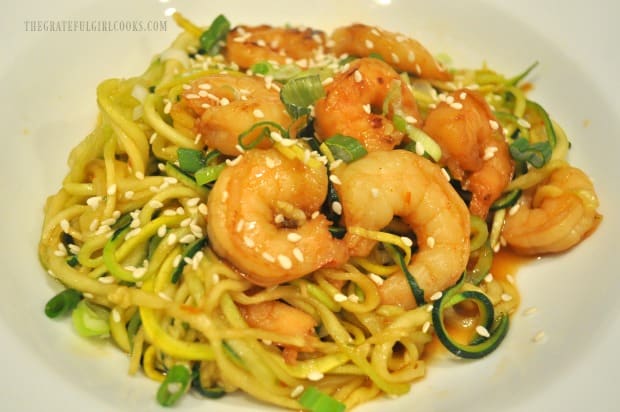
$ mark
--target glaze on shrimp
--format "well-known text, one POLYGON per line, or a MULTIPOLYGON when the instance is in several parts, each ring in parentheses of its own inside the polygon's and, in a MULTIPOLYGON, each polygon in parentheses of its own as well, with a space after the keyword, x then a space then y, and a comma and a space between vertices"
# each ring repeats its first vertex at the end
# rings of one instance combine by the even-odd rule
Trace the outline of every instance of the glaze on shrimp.
MULTIPOLYGON (((372 230, 380 230, 389 224, 398 215, 415 233, 418 243, 418 250, 409 264, 409 270, 425 293, 425 298, 454 284, 465 268, 469 257, 470 222, 467 207, 443 175, 439 166, 420 156, 403 150, 373 152, 359 160, 336 170, 341 182, 337 187, 343 206, 343 216, 346 227, 357 226, 372 230)), ((344 239, 352 256, 367 256, 377 242, 348 232, 344 239)), ((406 278, 402 272, 398 272, 385 281, 399 285, 408 290, 406 278)), ((408 293, 409 301, 397 303, 410 307, 413 297, 408 293)))
POLYGON ((361 57, 368 57, 374 53, 378 54, 387 62, 398 70, 412 73, 422 78, 441 80, 450 80, 452 75, 444 69, 425 47, 417 41, 404 35, 392 32, 376 27, 360 24, 354 24, 349 26, 338 28, 332 33, 333 51, 337 54, 348 54, 361 57))
POLYGON ((396 130, 391 119, 394 114, 394 106, 398 105, 402 115, 410 122, 417 123, 420 118, 416 102, 410 90, 401 80, 397 72, 386 63, 374 58, 363 58, 351 62, 347 70, 338 74, 331 83, 325 87, 326 95, 317 101, 315 107, 315 126, 318 136, 322 139, 326 139, 336 134, 342 134, 353 137, 360 141, 368 151, 383 150, 390 150, 400 143, 405 135, 401 132, 396 130), (387 113, 383 114, 383 105, 393 87, 397 87, 400 98, 392 102, 387 113))
POLYGON ((485 218, 493 201, 499 198, 511 179, 514 169, 514 163, 511 157, 501 129, 485 100, 475 92, 465 89, 460 89, 451 94, 434 109, 429 112, 422 129, 439 144, 442 150, 441 163, 445 164, 453 177, 463 182, 463 188, 470 191, 472 195, 470 210, 472 214, 485 218))
MULTIPOLYGON (((193 81, 181 96, 181 101, 173 106, 171 113, 172 119, 179 122, 184 112, 195 118, 194 131, 201 134, 203 142, 210 148, 218 150, 226 155, 237 155, 241 153, 238 144, 238 136, 247 131, 256 123, 260 121, 269 121, 287 127, 291 121, 280 99, 278 90, 268 86, 263 78, 236 74, 213 74, 193 81)), ((244 142, 252 142, 262 130, 258 129, 244 137, 244 142)), ((263 139, 258 147, 263 148, 271 147, 270 139, 263 139)))
POLYGON ((340 240, 333 238, 328 229, 331 224, 326 217, 318 212, 327 194, 327 172, 323 166, 315 168, 306 165, 300 160, 287 158, 275 149, 260 150, 254 149, 245 153, 236 165, 227 168, 221 173, 208 198, 208 214, 207 229, 211 245, 217 254, 231 263, 251 282, 264 286, 274 285, 304 276, 322 267, 344 263, 348 258, 345 244, 340 240))

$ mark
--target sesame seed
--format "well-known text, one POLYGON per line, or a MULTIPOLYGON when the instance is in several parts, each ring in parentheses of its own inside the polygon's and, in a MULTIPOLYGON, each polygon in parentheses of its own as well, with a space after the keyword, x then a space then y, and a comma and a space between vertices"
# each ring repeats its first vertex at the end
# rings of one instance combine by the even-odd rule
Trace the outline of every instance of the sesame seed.
POLYGON ((115 282, 115 278, 112 276, 102 276, 97 279, 100 283, 107 284, 111 284, 115 282))
POLYGON ((333 175, 335 174, 330 174, 329 179, 332 183, 337 185, 341 185, 342 183, 338 177, 339 176, 333 175))
POLYGON ((107 190, 107 194, 110 196, 114 195, 115 194, 117 190, 117 185, 115 184, 111 184, 113 185, 108 186, 107 190))
POLYGON ((252 239, 247 236, 245 236, 243 237, 244 243, 248 248, 253 248, 255 247, 255 243, 252 239))
POLYGON ((318 211, 314 211, 311 216, 311 219, 316 219, 319 215, 320 217, 320 212, 318 211))
POLYGON ((509 216, 511 216, 515 215, 518 211, 520 209, 521 205, 520 203, 517 203, 510 208, 508 212, 509 216))
POLYGON ((135 192, 133 191, 128 191, 124 193, 124 197, 127 199, 132 199, 134 196, 135 192))
POLYGON ((459 94, 459 98, 462 100, 465 100, 467 96, 467 93, 463 91, 459 94))
POLYGON ((166 100, 168 101, 166 102, 163 110, 165 114, 169 114, 171 110, 172 106, 172 102, 170 100, 166 100))
POLYGON ((531 128, 531 124, 526 120, 522 118, 520 118, 517 120, 517 124, 522 127, 527 129, 531 128))
POLYGON ((148 270, 144 267, 139 267, 141 268, 137 268, 133 271, 132 275, 135 279, 139 279, 143 277, 146 273, 146 270, 148 270))
POLYGON ((225 98, 220 99, 219 104, 222 106, 226 106, 230 103, 229 99, 228 99, 224 97, 225 98))
POLYGON ((139 171, 135 173, 135 177, 139 180, 143 180, 145 177, 144 173, 143 173, 139 171))
POLYGON ((368 49, 372 49, 374 46, 374 44, 371 40, 367 39, 365 41, 365 45, 368 49))
POLYGON ((445 168, 440 168, 441 172, 446 180, 449 181, 451 180, 450 176, 448 172, 445 168))
POLYGON ((481 336, 486 338, 490 337, 490 333, 489 332, 484 326, 480 325, 477 325, 475 329, 477 334, 481 336))
POLYGON ((121 320, 121 316, 117 309, 115 307, 111 312, 112 318, 114 322, 119 323, 121 320))
POLYGON ((232 159, 226 159, 226 161, 225 161, 228 166, 234 166, 236 165, 242 160, 243 156, 244 155, 240 155, 235 158, 231 160, 232 159))
POLYGON ((168 237, 167 241, 168 245, 174 245, 177 241, 177 236, 173 233, 171 233, 168 237))
POLYGON ((167 301, 172 301, 172 300, 168 295, 163 292, 158 292, 158 296, 163 299, 167 301))
POLYGON ((494 157, 498 150, 498 147, 494 146, 487 146, 484 151, 483 160, 486 161, 491 159, 494 157))
POLYGON ((430 304, 426 306, 426 311, 430 313, 431 312, 432 312, 434 306, 431 304, 430 304))
POLYGON ((95 233, 97 235, 106 234, 104 233, 110 232, 111 234, 111 230, 110 226, 106 225, 102 225, 100 226, 99 226, 95 233))
POLYGON ((163 238, 165 235, 167 231, 167 226, 165 225, 163 225, 159 227, 157 231, 157 235, 161 238, 163 238))
POLYGON ((264 118, 265 116, 264 112, 263 111, 259 109, 255 109, 253 112, 253 116, 256 118, 264 118))
POLYGON ((148 205, 152 208, 154 209, 158 209, 163 207, 164 205, 162 202, 154 199, 150 201, 149 201, 148 205))
POLYGON ((84 291, 83 296, 88 299, 93 299, 94 297, 93 293, 85 292, 84 291))
POLYGON ((178 267, 181 262, 182 258, 182 256, 181 254, 177 254, 173 260, 173 267, 178 267))
POLYGON ((295 243, 301 240, 302 236, 297 233, 293 232, 287 235, 287 240, 291 242, 295 243))
POLYGON ((93 232, 98 228, 99 224, 99 220, 96 218, 92 220, 89 226, 89 230, 92 232, 93 232))
POLYGON ((298 385, 291 391, 290 396, 291 398, 295 398, 301 395, 305 389, 303 385, 298 385))
POLYGON ((167 209, 163 211, 163 215, 166 216, 175 216, 176 214, 175 210, 167 209))
POLYGON ((322 85, 326 86, 327 85, 331 83, 333 83, 334 79, 333 77, 330 77, 326 78, 326 79, 322 81, 322 85))
POLYGON ((310 372, 307 376, 307 380, 308 379, 312 381, 318 381, 324 378, 324 374, 318 371, 312 371, 314 372, 310 372))
POLYGON ((420 142, 416 142, 415 145, 415 151, 417 155, 422 156, 424 155, 425 151, 425 149, 422 143, 420 142))
POLYGON ((157 137, 158 136, 156 132, 152 133, 152 134, 149 139, 149 144, 151 144, 152 145, 155 141, 157 137))
POLYGON ((94 210, 95 210, 99 207, 101 200, 102 202, 102 197, 100 196, 93 196, 95 197, 91 197, 86 200, 86 204, 92 208, 94 210))
POLYGON ((198 210, 201 214, 206 216, 208 213, 208 209, 206 204, 204 203, 200 203, 198 207, 198 210))
POLYGON ((510 294, 506 293, 503 293, 501 296, 502 301, 507 302, 511 301, 513 298, 510 294))
POLYGON ((435 301, 440 299, 443 295, 441 291, 437 291, 439 292, 435 292, 430 298, 431 301, 435 301))
POLYGON ((58 257, 62 257, 67 256, 67 252, 64 250, 59 249, 54 251, 54 255, 58 257))
POLYGON ((410 124, 415 124, 417 123, 417 119, 414 116, 408 115, 406 116, 405 117, 405 121, 410 124))
POLYGON ((359 303, 360 299, 359 296, 355 295, 356 294, 352 294, 348 296, 348 301, 349 301, 353 303, 359 303))
POLYGON ((347 296, 341 293, 337 293, 333 295, 333 300, 336 302, 340 303, 344 302, 348 300, 347 296))
POLYGON ((412 49, 408 53, 407 58, 409 62, 414 62, 415 60, 415 54, 412 49))
POLYGON ((458 102, 453 102, 455 103, 450 104, 450 107, 456 110, 461 110, 463 108, 463 104, 458 102))
POLYGON ((371 196, 374 198, 378 198, 380 193, 378 188, 374 188, 374 187, 370 189, 371 191, 371 196))
POLYGON ((269 262, 274 263, 276 260, 272 255, 267 252, 263 252, 262 255, 263 259, 264 259, 269 262))
POLYGON ((342 213, 342 205, 340 202, 336 201, 334 202, 332 202, 331 206, 333 211, 338 215, 341 215, 342 213))
POLYGON ((214 284, 218 283, 220 280, 220 275, 218 273, 214 273, 212 277, 212 280, 214 284))
POLYGON ((109 226, 113 225, 116 221, 116 219, 112 218, 106 218, 108 219, 104 219, 101 223, 103 225, 109 225, 109 226))
POLYGON ((411 247, 413 245, 413 241, 409 238, 405 236, 403 236, 400 238, 404 245, 408 247, 411 247))
POLYGON ((428 238, 427 236, 426 242, 427 246, 432 249, 433 248, 434 248, 436 242, 434 238, 434 237, 429 236, 428 238))
POLYGON ((429 330, 431 325, 430 321, 426 321, 423 325, 422 327, 422 331, 423 333, 427 333, 429 330))
POLYGON ((493 282, 494 278, 492 273, 488 273, 484 278, 484 281, 487 283, 493 282))
POLYGON ((67 219, 62 219, 60 223, 60 227, 63 232, 68 233, 70 229, 70 225, 67 219))
POLYGON ((198 205, 200 201, 200 199, 199 197, 195 197, 188 200, 187 201, 187 205, 191 207, 194 207, 198 205))
POLYGON ((489 122, 489 124, 492 130, 497 130, 499 129, 499 125, 497 121, 490 119, 489 122))
POLYGON ((73 244, 69 244, 68 247, 69 251, 74 254, 77 255, 80 251, 81 250, 80 246, 73 244))
POLYGON ((190 225, 192 221, 192 217, 189 217, 181 221, 180 226, 183 227, 188 227, 190 225))
POLYGON ((192 234, 187 234, 180 238, 179 241, 181 243, 187 244, 191 243, 196 240, 196 236, 195 236, 192 234))
POLYGON ((369 273, 369 275, 368 275, 373 282, 379 286, 380 286, 384 283, 384 279, 378 275, 374 273, 369 273))
POLYGON ((126 240, 136 236, 141 232, 141 228, 138 227, 138 228, 132 230, 126 234, 125 238, 126 240))
POLYGON ((362 81, 363 77, 360 71, 359 70, 355 70, 354 74, 353 72, 354 81, 358 83, 362 81))
POLYGON ((187 93, 189 94, 185 94, 184 97, 189 100, 199 99, 201 97, 197 94, 193 93, 187 93))
POLYGON ((292 266, 292 262, 290 258, 284 255, 278 255, 277 258, 278 262, 283 269, 290 269, 292 266))
POLYGON ((398 56, 396 53, 392 52, 391 54, 391 58, 394 63, 399 63, 400 61, 399 57, 398 56))
POLYGON ((369 104, 364 104, 362 107, 364 112, 368 114, 372 113, 371 112, 371 105, 369 104))
POLYGON ((213 87, 209 84, 207 83, 203 83, 199 85, 198 84, 198 88, 204 90, 209 90, 213 87))
POLYGON ((544 331, 539 331, 533 336, 532 341, 536 343, 540 343, 544 340, 546 336, 544 331))
POLYGON ((298 248, 294 248, 292 252, 294 257, 300 262, 304 262, 304 256, 302 251, 298 248))

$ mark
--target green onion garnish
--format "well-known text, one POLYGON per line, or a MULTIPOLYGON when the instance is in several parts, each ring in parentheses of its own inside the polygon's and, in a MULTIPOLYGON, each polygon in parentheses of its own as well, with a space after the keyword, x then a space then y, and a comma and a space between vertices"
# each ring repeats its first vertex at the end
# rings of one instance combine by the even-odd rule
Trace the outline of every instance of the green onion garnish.
POLYGON ((262 61, 254 64, 250 67, 250 71, 256 74, 267 76, 271 76, 274 80, 279 81, 286 81, 301 73, 302 69, 298 66, 294 64, 286 64, 274 67, 274 65, 266 61, 262 61))
POLYGON ((85 300, 81 300, 72 312, 72 319, 74 327, 79 334, 84 337, 107 337, 109 334, 109 310, 101 306, 89 303, 85 300))
POLYGON ((552 151, 551 144, 547 141, 531 143, 525 138, 519 136, 509 147, 511 156, 517 161, 526 162, 537 168, 541 168, 548 162, 551 157, 552 151))
POLYGON ((301 406, 311 412, 343 412, 346 408, 344 404, 317 389, 317 388, 310 385, 302 394, 299 398, 299 402, 301 406))
POLYGON ((206 166, 196 171, 194 175, 197 184, 202 185, 216 181, 219 175, 226 166, 225 162, 219 164, 206 166))
POLYGON ((228 19, 224 16, 220 14, 213 21, 208 29, 201 34, 200 39, 201 48, 209 55, 214 55, 218 53, 220 49, 220 44, 218 43, 226 37, 230 29, 231 25, 228 19))
POLYGON ((178 148, 177 152, 179 164, 180 169, 188 173, 194 173, 198 170, 205 166, 205 159, 204 155, 202 151, 193 149, 185 148, 178 148))
POLYGON ((163 406, 173 406, 187 390, 191 380, 191 372, 186 366, 180 365, 176 365, 168 370, 166 377, 160 386, 157 392, 156 398, 159 404, 163 406))
POLYGON ((290 116, 295 119, 311 113, 310 107, 319 99, 326 94, 321 82, 320 76, 317 74, 292 79, 287 82, 282 88, 280 92, 280 98, 290 116))
POLYGON ((363 157, 367 154, 367 151, 361 143, 355 138, 339 134, 337 134, 324 141, 332 154, 336 159, 340 159, 346 163, 350 163, 363 157))
POLYGON ((55 318, 63 315, 74 309, 78 303, 82 299, 82 295, 79 291, 72 289, 65 289, 49 300, 45 306, 45 314, 50 318, 55 318))

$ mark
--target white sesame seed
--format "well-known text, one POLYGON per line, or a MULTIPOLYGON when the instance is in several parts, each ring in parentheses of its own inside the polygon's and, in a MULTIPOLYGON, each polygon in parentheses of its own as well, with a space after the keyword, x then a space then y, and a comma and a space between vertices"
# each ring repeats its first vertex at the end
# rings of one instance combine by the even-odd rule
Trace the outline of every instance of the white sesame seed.
POLYGON ((400 238, 404 245, 408 247, 411 247, 413 244, 413 242, 409 237, 403 236, 400 238))
POLYGON ((177 254, 173 260, 173 267, 178 267, 181 262, 183 258, 181 254, 177 254))
POLYGON ((508 212, 509 216, 511 216, 515 215, 518 211, 520 209, 521 205, 520 203, 517 203, 511 207, 508 212))
POLYGON ((314 211, 311 216, 311 219, 316 219, 319 215, 320 217, 320 212, 318 211, 314 211))
POLYGON ((112 218, 106 218, 108 219, 104 219, 101 223, 102 225, 106 225, 110 226, 114 224, 116 221, 116 219, 112 218))
POLYGON ((163 215, 166 216, 175 216, 176 214, 175 210, 167 209, 163 211, 163 215))
POLYGON ((171 110, 172 106, 172 102, 169 100, 166 101, 166 102, 163 110, 165 114, 169 114, 171 110))
POLYGON ((391 54, 391 58, 393 63, 398 63, 400 62, 400 58, 399 57, 396 53, 392 52, 391 54))
POLYGON ((379 189, 374 187, 370 189, 371 191, 371 196, 374 198, 378 198, 380 193, 379 189))
POLYGON ((141 232, 141 228, 139 227, 137 228, 132 230, 126 234, 125 238, 126 240, 136 236, 141 232))
POLYGON ((520 118, 517 120, 517 124, 522 127, 527 129, 531 128, 531 124, 526 120, 522 118, 520 118))
POLYGON ((195 236, 192 234, 188 234, 186 235, 185 235, 178 240, 180 241, 178 242, 187 244, 191 243, 196 240, 196 236, 195 236))
POLYGON ((484 281, 487 283, 493 282, 494 278, 492 273, 488 273, 484 278, 484 281))
POLYGON ((80 246, 73 244, 69 244, 68 247, 69 251, 75 255, 77 255, 80 251, 81 250, 80 246))
POLYGON ((89 226, 89 230, 92 232, 93 232, 98 228, 99 224, 99 220, 96 218, 92 220, 89 226))
POLYGON ((490 333, 489 332, 485 327, 481 325, 477 325, 475 329, 477 334, 481 336, 486 338, 490 337, 490 333))
POLYGON ((133 271, 132 276, 136 279, 141 279, 146 273, 147 268, 143 267, 138 267, 140 268, 137 268, 133 271))
POLYGON ((150 185, 149 190, 154 193, 157 193, 162 189, 158 186, 151 186, 150 185))
POLYGON ((167 231, 167 226, 165 225, 163 225, 159 227, 157 231, 157 235, 161 238, 163 238, 165 235, 167 231))
POLYGON ((459 102, 455 102, 450 104, 450 107, 456 110, 461 110, 463 108, 463 104, 459 102))
POLYGON ((459 98, 462 100, 465 100, 467 96, 467 93, 463 91, 459 94, 459 98))
POLYGON ((121 316, 120 314, 116 308, 113 308, 111 312, 112 318, 115 323, 119 323, 121 320, 121 316))
POLYGON ((187 205, 191 207, 194 207, 198 205, 200 201, 200 199, 199 197, 195 197, 187 200, 187 205))
POLYGON ((91 197, 86 200, 86 204, 92 208, 94 210, 95 210, 99 207, 101 200, 102 202, 102 197, 100 196, 93 196, 95 197, 91 197))
POLYGON ((164 205, 162 202, 154 199, 150 201, 149 201, 148 205, 152 208, 154 209, 158 209, 163 207, 164 205))
POLYGON ((291 242, 295 243, 301 240, 302 236, 297 233, 293 232, 287 235, 287 240, 291 242))
POLYGON ((308 379, 312 381, 318 381, 324 378, 324 374, 318 371, 312 371, 314 372, 310 372, 307 376, 307 380, 308 379))
POLYGON ((253 248, 255 247, 255 243, 254 240, 247 236, 244 236, 243 239, 245 245, 249 248, 253 248))
POLYGON ((133 192, 135 191, 128 191, 124 193, 124 197, 127 199, 131 199, 133 198, 135 193, 133 192))
POLYGON ((107 284, 111 284, 115 282, 115 278, 112 276, 102 276, 97 279, 100 283, 107 284))
POLYGON ((208 213, 208 209, 206 204, 204 203, 200 203, 198 207, 198 211, 203 215, 206 216, 208 213))
POLYGON ((499 128, 499 126, 498 122, 492 119, 490 119, 489 122, 489 124, 492 130, 498 130, 499 128))
POLYGON ((426 306, 426 311, 430 313, 431 312, 432 312, 434 306, 431 304, 430 304, 426 306))
POLYGON ((177 242, 177 238, 176 234, 172 233, 168 236, 168 237, 167 241, 168 245, 173 245, 177 242))
POLYGON ((217 284, 220 280, 220 275, 218 273, 214 273, 212 277, 212 280, 214 284, 217 284))
POLYGON ((367 39, 365 41, 365 45, 368 49, 372 49, 374 46, 374 44, 371 40, 367 39))
POLYGON ((240 155, 235 158, 231 160, 232 159, 226 159, 225 163, 229 166, 231 166, 231 167, 236 165, 242 160, 243 156, 244 155, 240 155))
POLYGON ((290 396, 291 398, 295 398, 301 395, 305 389, 303 385, 298 385, 291 391, 290 396))
POLYGON ((348 296, 348 300, 353 303, 359 303, 360 299, 359 296, 355 295, 356 294, 352 294, 348 296))
POLYGON ((292 266, 292 262, 290 258, 284 255, 278 255, 277 258, 278 262, 283 269, 290 269, 292 266))
POLYGON ((368 275, 373 282, 379 286, 380 286, 384 283, 384 279, 378 275, 374 273, 369 273, 368 275))
POLYGON ((274 263, 276 260, 272 255, 267 252, 263 252, 262 255, 263 259, 264 259, 269 262, 274 263))
POLYGON ((84 291, 83 296, 88 299, 93 299, 94 297, 93 293, 85 292, 84 291))
POLYGON ((433 248, 434 248, 436 242, 434 237, 430 236, 428 238, 427 236, 426 242, 427 246, 432 249, 433 248))
POLYGON ((341 215, 342 213, 342 205, 340 202, 336 201, 333 201, 331 205, 332 209, 337 215, 341 215))
POLYGON ((511 301, 513 298, 510 294, 506 293, 503 293, 501 296, 502 301, 507 302, 511 301))
POLYGON ((445 168, 440 168, 441 172, 446 180, 449 181, 451 180, 450 176, 448 172, 445 168))
POLYGON ((416 124, 417 122, 417 120, 414 116, 408 115, 405 117, 405 121, 410 124, 416 124))
POLYGON ((68 233, 70 230, 70 224, 67 219, 62 219, 60 222, 60 227, 63 232, 68 233))
POLYGON ((435 301, 440 299, 443 295, 441 291, 437 291, 439 292, 435 292, 430 298, 431 301, 435 301))
POLYGON ((334 79, 333 77, 329 77, 327 78, 322 81, 322 85, 326 86, 327 85, 331 83, 333 83, 334 79))
POLYGON ((341 293, 337 293, 333 295, 333 300, 336 302, 340 303, 344 302, 348 300, 348 297, 345 295, 341 293))
POLYGON ((355 70, 354 75, 353 73, 354 81, 358 83, 362 81, 363 79, 363 77, 360 71, 359 70, 355 70))
POLYGON ((364 104, 362 107, 364 112, 368 114, 372 113, 371 112, 371 105, 369 104, 364 104))
POLYGON ((342 183, 338 177, 337 175, 331 174, 330 173, 329 179, 333 184, 337 185, 341 185, 342 183))
POLYGON ((172 301, 172 300, 168 295, 163 292, 158 292, 158 296, 163 299, 167 301, 172 301))
POLYGON ((486 161, 491 159, 494 157, 498 150, 498 147, 494 146, 487 146, 484 151, 483 160, 486 161))
POLYGON ((145 176, 142 172, 139 171, 135 173, 135 177, 139 180, 144 180, 145 176))
POLYGON ((192 220, 192 217, 187 217, 187 218, 181 221, 180 226, 183 227, 187 227, 191 224, 192 220))
POLYGON ((104 234, 110 232, 111 234, 111 230, 110 226, 106 225, 100 225, 94 234, 99 235, 104 234))
POLYGON ((541 331, 538 332, 533 336, 532 341, 536 343, 542 343, 546 336, 545 332, 541 330, 541 331))
POLYGON ((407 58, 409 62, 414 62, 415 60, 415 54, 412 49, 408 53, 407 58))
POLYGON ((429 330, 431 325, 430 321, 425 321, 422 327, 422 331, 423 333, 427 333, 429 330))
POLYGON ((254 111, 253 109, 253 116, 256 118, 264 118, 265 116, 264 112, 263 111, 259 109, 255 109, 254 111))
POLYGON ((304 256, 302 251, 298 248, 294 248, 292 252, 294 257, 300 262, 304 262, 304 256))
POLYGON ((230 100, 224 97, 225 98, 220 99, 219 104, 222 106, 227 106, 230 102, 230 100))
POLYGON ((422 156, 424 155, 425 151, 425 149, 422 143, 420 142, 415 142, 415 151, 417 155, 422 156))
POLYGON ((62 257, 67 256, 67 255, 66 251, 58 249, 54 251, 54 255, 58 257, 62 257))

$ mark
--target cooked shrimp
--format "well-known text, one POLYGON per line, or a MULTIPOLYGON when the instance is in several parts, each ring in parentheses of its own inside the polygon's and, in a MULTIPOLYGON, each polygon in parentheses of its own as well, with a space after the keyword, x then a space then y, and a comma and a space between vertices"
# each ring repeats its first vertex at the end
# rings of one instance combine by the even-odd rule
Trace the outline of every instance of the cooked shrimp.
MULTIPOLYGON (((342 183, 337 186, 343 207, 343 216, 346 227, 357 226, 372 230, 380 230, 389 224, 395 216, 399 216, 415 233, 418 243, 418 250, 409 264, 409 270, 424 291, 427 299, 435 293, 448 287, 456 281, 465 268, 469 257, 469 247, 470 225, 467 207, 445 178, 437 165, 422 157, 404 150, 371 152, 360 160, 335 170, 342 183)), ((349 233, 344 238, 352 256, 366 256, 377 242, 349 233)), ((407 291, 406 279, 401 272, 388 278, 388 282, 402 282, 407 291)))
POLYGON ((521 254, 531 255, 560 252, 568 249, 577 244, 596 228, 601 219, 601 215, 597 211, 599 202, 592 183, 586 174, 578 168, 567 166, 562 166, 552 172, 547 181, 540 184, 524 195, 515 214, 509 213, 506 219, 502 234, 508 245, 521 254))
POLYGON ((247 305, 240 305, 239 308, 244 318, 250 327, 257 328, 281 334, 286 336, 301 337, 308 341, 312 337, 316 336, 314 330, 317 323, 313 317, 299 309, 278 301, 268 301, 260 303, 247 305))
POLYGON ((326 217, 318 212, 327 194, 327 173, 323 167, 313 168, 306 165, 300 160, 287 158, 274 149, 261 150, 251 150, 244 154, 237 164, 223 170, 209 195, 207 231, 214 251, 220 256, 228 260, 253 283, 264 286, 270 286, 301 277, 325 266, 340 264, 348 259, 346 248, 343 242, 332 237, 328 229, 331 224, 326 217))
POLYGON ((401 80, 398 74, 386 63, 374 58, 363 58, 352 62, 347 70, 337 75, 332 82, 325 87, 326 95, 317 101, 315 107, 315 128, 320 138, 325 139, 337 134, 344 134, 355 138, 361 142, 368 151, 383 150, 390 150, 402 141, 404 134, 396 130, 391 120, 394 110, 394 106, 398 105, 406 119, 412 122, 418 122, 420 118, 416 103, 410 90, 401 80), (391 105, 387 114, 382 115, 383 105, 391 89, 395 85, 400 88, 399 95, 391 105))
POLYGON ((501 129, 485 100, 474 92, 465 89, 454 92, 430 111, 424 123, 423 130, 438 142, 442 150, 442 163, 446 164, 452 176, 463 182, 463 188, 472 192, 470 210, 473 214, 484 218, 487 214, 490 206, 501 194, 510 181, 514 168, 514 163, 511 157, 501 129))
POLYGON ((281 64, 290 63, 296 63, 303 66, 307 64, 307 60, 312 58, 323 50, 323 46, 325 42, 325 34, 321 31, 310 29, 273 27, 266 24, 254 27, 246 26, 237 26, 228 33, 226 45, 226 55, 227 59, 239 65, 242 69, 246 69, 259 62, 269 61, 281 64))
MULTIPOLYGON (((182 93, 180 102, 173 106, 171 113, 173 120, 181 119, 180 112, 187 111, 197 117, 195 125, 195 132, 200 133, 205 144, 227 155, 239 155, 238 136, 259 121, 271 121, 287 127, 291 121, 281 101, 277 90, 268 86, 264 79, 245 75, 223 74, 213 74, 196 80, 191 83, 189 88, 182 93)), ((263 131, 258 129, 244 138, 244 142, 251 142, 263 131)), ((265 148, 271 146, 271 141, 264 138, 258 147, 265 148)))
POLYGON ((354 24, 349 26, 338 28, 333 32, 332 37, 334 43, 333 50, 336 54, 348 54, 363 57, 367 57, 376 52, 387 62, 401 71, 409 72, 423 78, 442 80, 452 79, 450 73, 444 69, 425 47, 417 41, 404 35, 362 24, 354 24))

